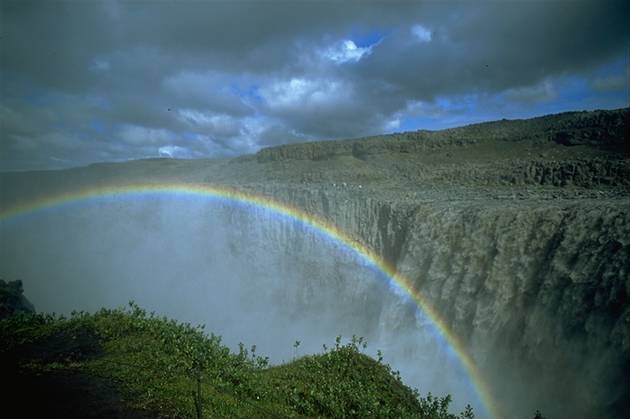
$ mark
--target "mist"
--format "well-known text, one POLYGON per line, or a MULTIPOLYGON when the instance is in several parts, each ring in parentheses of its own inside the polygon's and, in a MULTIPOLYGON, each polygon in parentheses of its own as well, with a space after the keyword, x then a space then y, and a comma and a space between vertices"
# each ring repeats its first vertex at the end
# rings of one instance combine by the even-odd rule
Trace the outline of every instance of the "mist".
POLYGON ((375 357, 378 349, 384 352, 384 361, 400 372, 405 383, 420 390, 421 394, 453 395, 453 411, 462 411, 466 404, 473 405, 478 418, 486 415, 470 380, 456 356, 411 299, 393 286, 390 279, 346 246, 302 223, 260 207, 213 199, 162 195, 119 198, 100 197, 39 211, 0 223, 0 274, 4 279, 23 279, 25 294, 40 312, 53 312, 67 315, 74 311, 121 307, 132 300, 149 311, 193 324, 204 324, 207 332, 220 335, 228 346, 236 351, 241 341, 247 347, 256 344, 257 352, 276 364, 290 361, 297 356, 322 352, 324 344, 331 348, 339 334, 346 341, 354 335, 368 338, 367 353, 375 357))

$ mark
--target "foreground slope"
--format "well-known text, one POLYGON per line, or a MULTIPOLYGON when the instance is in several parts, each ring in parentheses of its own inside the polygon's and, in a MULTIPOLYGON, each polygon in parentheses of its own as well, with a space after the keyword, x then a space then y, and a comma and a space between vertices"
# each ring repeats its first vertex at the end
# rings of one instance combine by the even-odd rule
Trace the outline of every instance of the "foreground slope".
POLYGON ((94 314, 76 313, 69 319, 45 315, 19 314, 0 320, 0 362, 9 393, 3 406, 5 412, 20 412, 23 416, 79 418, 134 417, 366 417, 402 417, 436 419, 473 418, 470 409, 459 417, 448 413, 449 399, 422 398, 403 383, 390 367, 361 353, 362 339, 353 339, 349 344, 341 344, 340 338, 331 349, 316 355, 310 355, 280 366, 268 367, 266 359, 242 347, 239 354, 231 353, 218 337, 205 335, 200 328, 147 314, 135 304, 127 310, 102 310, 94 314))

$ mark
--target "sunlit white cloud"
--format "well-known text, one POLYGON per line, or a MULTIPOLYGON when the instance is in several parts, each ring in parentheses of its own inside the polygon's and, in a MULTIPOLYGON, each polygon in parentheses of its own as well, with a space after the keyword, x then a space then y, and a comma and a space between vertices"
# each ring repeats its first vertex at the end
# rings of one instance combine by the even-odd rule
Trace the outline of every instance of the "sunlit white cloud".
POLYGON ((182 147, 174 145, 163 146, 159 147, 158 152, 159 156, 163 157, 176 158, 181 158, 190 157, 190 154, 188 150, 182 147))
POLYGON ((291 108, 297 106, 323 106, 330 105, 337 101, 341 100, 349 95, 349 87, 345 85, 342 81, 333 79, 319 79, 291 78, 290 80, 274 82, 260 90, 262 96, 270 108, 277 109, 291 108))
POLYGON ((385 132, 391 132, 399 129, 400 127, 401 122, 399 118, 393 118, 385 122, 384 127, 383 127, 385 132))
POLYGON ((416 24, 411 27, 411 32, 415 39, 421 42, 430 42, 432 39, 432 34, 430 30, 423 26, 419 24, 416 24))
POLYGON ((336 63, 340 64, 348 62, 357 62, 362 59, 365 55, 369 55, 372 51, 372 46, 366 47, 359 47, 351 40, 344 40, 322 51, 322 56, 336 63))

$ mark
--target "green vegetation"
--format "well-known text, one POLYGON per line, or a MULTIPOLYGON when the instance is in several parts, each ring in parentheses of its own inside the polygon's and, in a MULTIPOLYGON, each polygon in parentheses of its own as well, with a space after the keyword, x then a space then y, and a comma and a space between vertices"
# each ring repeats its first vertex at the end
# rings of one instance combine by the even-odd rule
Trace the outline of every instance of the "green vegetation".
MULTIPOLYGON (((333 347, 315 355, 304 356, 284 365, 270 366, 267 358, 257 355, 255 346, 248 349, 242 344, 238 353, 231 353, 218 336, 204 334, 202 326, 197 327, 149 314, 131 302, 128 309, 102 310, 93 314, 78 312, 67 318, 61 316, 22 313, 0 320, 0 359, 6 380, 14 380, 13 391, 34 400, 33 406, 44 403, 37 398, 50 398, 53 405, 62 405, 65 416, 186 417, 403 417, 447 419, 469 419, 474 417, 470 406, 458 416, 447 412, 451 397, 437 398, 429 395, 425 398, 402 383, 400 375, 385 364, 362 353, 366 345, 364 339, 354 337, 345 345, 339 336, 333 347), (73 390, 73 384, 81 387, 76 391, 64 391, 65 386, 73 390)), ((296 354, 299 344, 297 340, 294 346, 296 354)))

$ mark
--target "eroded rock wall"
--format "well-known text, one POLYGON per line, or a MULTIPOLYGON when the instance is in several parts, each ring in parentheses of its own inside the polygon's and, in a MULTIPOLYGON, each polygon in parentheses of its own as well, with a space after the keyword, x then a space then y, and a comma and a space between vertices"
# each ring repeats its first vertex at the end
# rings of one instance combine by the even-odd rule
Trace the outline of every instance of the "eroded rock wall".
MULTIPOLYGON (((431 200, 416 203, 379 200, 334 189, 283 188, 263 192, 293 205, 326 218, 386 257, 425 294, 448 320, 451 328, 465 342, 486 375, 497 395, 508 406, 522 412, 540 408, 552 416, 592 417, 610 413, 612 417, 627 406, 628 383, 626 377, 630 352, 630 214, 630 199, 582 200, 431 200)), ((302 240, 303 234, 284 231, 269 239, 290 253, 299 248, 289 259, 304 261, 309 253, 308 247, 285 244, 302 240)), ((389 307, 390 301, 379 304, 376 315, 383 322, 415 322, 404 309, 399 320, 395 318, 396 308, 389 307)))

